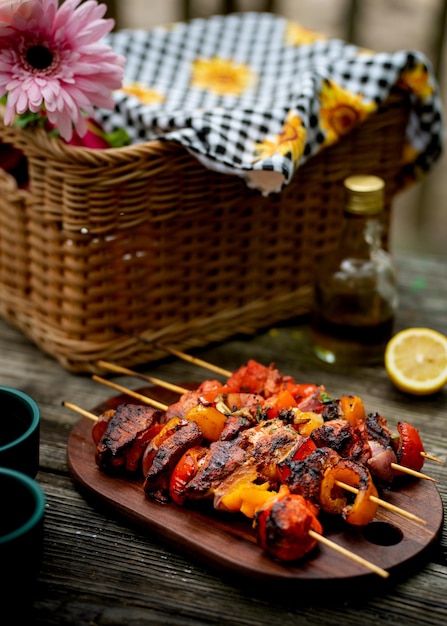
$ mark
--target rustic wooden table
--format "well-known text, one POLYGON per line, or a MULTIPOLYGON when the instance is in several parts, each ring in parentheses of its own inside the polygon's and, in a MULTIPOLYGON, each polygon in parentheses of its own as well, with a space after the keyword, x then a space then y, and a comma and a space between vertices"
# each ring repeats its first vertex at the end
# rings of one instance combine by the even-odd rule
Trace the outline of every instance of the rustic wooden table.
MULTIPOLYGON (((29 623, 40 625, 117 625, 134 626, 146 624, 194 625, 203 624, 259 625, 266 624, 297 625, 353 624, 359 626, 381 622, 391 625, 438 625, 447 621, 447 538, 444 530, 440 539, 416 566, 382 583, 355 589, 349 585, 338 596, 330 583, 320 585, 316 592, 310 593, 298 582, 288 587, 276 584, 262 585, 252 580, 237 580, 227 573, 202 564, 193 557, 165 544, 159 537, 134 526, 97 502, 84 498, 70 476, 67 465, 67 440, 80 417, 61 405, 63 401, 70 401, 88 409, 94 408, 117 393, 85 376, 73 375, 42 353, 17 331, 0 321, 0 383, 23 389, 39 403, 42 413, 39 481, 47 497, 43 562, 38 582, 33 619, 29 623)), ((394 389, 382 367, 346 369, 336 368, 319 363, 310 351, 306 320, 300 319, 268 330, 255 337, 240 337, 194 353, 204 359, 233 371, 250 357, 266 364, 274 361, 279 369, 300 381, 323 383, 333 395, 348 393, 360 395, 371 410, 379 410, 393 424, 400 420, 409 421, 419 428, 427 450, 445 461, 447 457, 447 388, 430 398, 411 398, 394 389)), ((447 334, 447 259, 398 257, 401 295, 397 329, 410 326, 429 326, 447 334)), ((214 377, 190 364, 173 357, 147 366, 140 370, 177 383, 214 377)), ((447 481, 445 465, 426 462, 424 470, 438 480, 437 488, 443 502, 447 502, 447 481)), ((121 376, 114 379, 121 384, 136 389, 142 382, 121 376)))

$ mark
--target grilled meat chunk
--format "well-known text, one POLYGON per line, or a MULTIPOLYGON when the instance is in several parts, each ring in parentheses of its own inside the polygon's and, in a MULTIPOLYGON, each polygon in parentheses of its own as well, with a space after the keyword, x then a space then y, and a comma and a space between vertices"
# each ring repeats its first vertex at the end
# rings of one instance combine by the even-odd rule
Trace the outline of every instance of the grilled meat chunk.
POLYGON ((255 469, 255 475, 260 482, 269 482, 272 488, 278 486, 277 463, 287 456, 296 443, 299 436, 291 427, 283 424, 281 420, 274 418, 250 428, 243 429, 236 438, 212 443, 204 461, 194 478, 190 481, 185 490, 188 498, 194 499, 213 496, 215 489, 225 480, 231 480, 231 475, 240 470, 243 465, 248 464, 255 469))
POLYGON ((179 420, 174 430, 157 445, 149 444, 148 449, 145 453, 145 462, 146 474, 143 486, 145 493, 152 498, 160 502, 167 502, 169 499, 169 485, 170 475, 175 466, 186 451, 192 447, 200 445, 203 439, 203 434, 195 421, 179 420))
POLYGON ((240 434, 244 430, 250 426, 250 423, 246 417, 234 416, 229 415, 227 418, 223 429, 219 438, 223 441, 228 441, 236 439, 240 434))
POLYGON ((194 499, 212 497, 215 488, 226 478, 236 470, 249 459, 249 454, 244 450, 234 441, 216 441, 211 444, 204 461, 197 473, 186 487, 185 491, 186 497, 194 499))
POLYGON ((305 458, 301 460, 292 460, 286 459, 282 465, 286 467, 287 471, 282 468, 281 471, 284 478, 283 482, 288 486, 291 493, 300 495, 318 505, 320 502, 320 491, 322 478, 326 468, 336 463, 340 457, 333 449, 326 447, 321 447, 312 452, 305 458))
POLYGON ((385 448, 393 448, 393 435, 391 431, 388 427, 386 421, 378 412, 367 415, 365 425, 367 438, 379 442, 385 448))
POLYGON ((135 472, 140 468, 141 460, 146 447, 154 435, 152 427, 161 421, 163 413, 151 407, 134 404, 123 404, 118 406, 110 418, 106 428, 96 447, 95 459, 98 466, 102 471, 114 473, 120 470, 135 472))
POLYGON ((200 396, 200 392, 196 391, 188 391, 180 397, 178 401, 172 404, 167 408, 166 413, 166 422, 173 417, 177 417, 184 418, 189 409, 201 404, 200 396))
POLYGON ((285 424, 279 419, 271 419, 263 422, 256 426, 242 431, 238 439, 238 445, 249 453, 252 463, 256 466, 259 480, 263 482, 268 481, 273 489, 278 484, 277 463, 284 459, 291 451, 295 445, 299 436, 291 426, 285 424))
POLYGON ((368 443, 355 430, 348 420, 340 418, 330 420, 312 431, 311 438, 317 447, 328 447, 334 449, 342 458, 349 458, 357 462, 365 463, 370 456, 371 452, 368 443))

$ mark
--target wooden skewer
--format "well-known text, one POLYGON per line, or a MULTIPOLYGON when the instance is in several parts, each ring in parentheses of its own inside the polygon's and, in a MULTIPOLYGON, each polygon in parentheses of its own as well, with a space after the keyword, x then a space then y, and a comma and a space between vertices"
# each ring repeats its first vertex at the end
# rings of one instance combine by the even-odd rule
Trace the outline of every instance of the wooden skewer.
POLYGON ((346 549, 325 537, 319 534, 312 530, 308 530, 309 534, 311 537, 352 560, 369 569, 383 578, 387 578, 390 573, 385 570, 365 559, 346 549))
POLYGON ((232 372, 196 357, 194 357, 174 348, 168 346, 160 342, 154 340, 150 340, 138 335, 127 332, 118 327, 115 330, 120 333, 124 334, 146 344, 150 344, 155 347, 181 359, 206 369, 222 375, 228 378, 232 375, 232 372))
POLYGON ((421 452, 420 455, 426 459, 442 464, 444 464, 444 461, 430 454, 423 452, 421 452))
MULTIPOLYGON (((211 371, 214 371, 228 377, 232 376, 232 372, 210 363, 195 357, 193 357, 183 352, 170 347, 158 342, 153 342, 153 345, 167 352, 184 360, 200 366, 211 371)), ((420 455, 429 460, 443 464, 443 461, 425 452, 421 452, 420 455)), ((433 479, 422 474, 417 476, 418 477, 438 482, 433 479)), ((399 467, 398 469, 404 472, 406 468, 399 467)), ((144 341, 144 338, 138 337, 140 340, 144 341)))
MULTIPOLYGON (((214 371, 228 377, 232 376, 232 372, 219 367, 206 361, 200 359, 189 355, 188 354, 170 347, 158 342, 152 342, 155 346, 167 352, 184 360, 200 366, 211 371, 214 371)), ((443 461, 425 452, 421 452, 421 456, 427 459, 443 464, 443 461)), ((422 474, 417 477, 434 480, 422 474)), ((403 469, 399 467, 400 471, 405 471, 405 468, 403 469)))
POLYGON ((391 463, 391 468, 392 468, 403 473, 422 479, 428 480, 434 482, 438 482, 437 480, 427 475, 412 469, 406 467, 395 463, 391 463))
POLYGON ((149 376, 103 360, 98 360, 97 365, 104 368, 111 372, 118 373, 135 377, 145 380, 153 384, 170 390, 180 394, 183 394, 189 391, 188 389, 162 380, 154 377, 149 376))
MULTIPOLYGON (((368 498, 372 501, 376 503, 380 506, 405 517, 413 521, 416 521, 423 524, 426 524, 426 521, 419 517, 405 510, 390 503, 375 496, 372 495, 368 498)), ((337 485, 341 488, 354 494, 358 494, 360 490, 348 484, 341 481, 336 480, 335 483, 337 485)))
POLYGON ((177 357, 201 367, 208 370, 213 371, 224 376, 228 378, 232 375, 232 372, 220 367, 205 361, 196 357, 191 356, 185 353, 160 343, 154 342, 155 346, 177 357))
POLYGON ((133 397, 153 407, 163 411, 167 411, 168 405, 162 403, 149 397, 124 387, 113 382, 93 374, 92 380, 99 382, 120 392, 133 397))
POLYGON ((79 406, 63 400, 62 405, 78 413, 94 422, 98 421, 98 416, 80 407, 79 406))

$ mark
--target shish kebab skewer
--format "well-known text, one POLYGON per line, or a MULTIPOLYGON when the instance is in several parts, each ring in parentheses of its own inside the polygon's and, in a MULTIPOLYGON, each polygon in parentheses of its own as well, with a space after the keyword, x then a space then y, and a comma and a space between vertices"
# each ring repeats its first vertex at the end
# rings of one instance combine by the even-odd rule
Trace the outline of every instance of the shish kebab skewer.
MULTIPOLYGON (((139 336, 135 337, 145 343, 149 343, 162 350, 185 361, 207 370, 221 375, 228 378, 232 375, 232 372, 221 367, 166 345, 159 342, 150 342, 139 336)), ((189 390, 158 379, 144 375, 124 367, 102 360, 96 362, 99 366, 112 372, 124 374, 140 378, 171 390, 183 393, 189 390)), ((419 454, 425 459, 442 464, 442 460, 422 450, 419 454)), ((411 474, 417 477, 423 477, 412 474, 413 470, 407 470, 407 473, 411 474)), ((398 469, 396 466, 394 469, 398 469)))
MULTIPOLYGON (((95 375, 91 379, 123 393, 124 393, 153 407, 163 411, 167 411, 168 405, 159 402, 147 396, 95 375)), ((415 515, 391 504, 384 500, 372 495, 369 498, 380 506, 414 521, 424 524, 426 524, 426 521, 415 515)), ((340 481, 336 481, 337 485, 342 488, 353 493, 358 493, 358 489, 340 481)), ((98 418, 93 414, 88 415, 88 411, 84 413, 87 418, 96 420, 98 418)), ((417 477, 425 477, 425 475, 411 470, 411 474, 417 477)), ((66 407, 76 411, 76 407, 65 402, 66 407)))
MULTIPOLYGON (((388 578, 390 573, 366 559, 350 551, 320 534, 313 529, 309 529, 307 532, 310 537, 315 541, 323 544, 331 549, 373 572, 383 578, 388 578)), ((72 403, 64 401, 62 405, 95 422, 98 420, 98 416, 72 403)), ((138 397, 141 394, 137 394, 138 397)))
MULTIPOLYGON (((125 394, 130 395, 143 402, 162 410, 166 410, 167 406, 160 403, 159 402, 137 392, 131 390, 109 380, 93 374, 92 379, 93 380, 110 387, 125 394)), ((390 467, 395 470, 412 476, 416 478, 428 480, 433 482, 437 482, 437 480, 423 473, 401 465, 396 463, 391 463, 390 467)))
MULTIPOLYGON (((400 515, 408 519, 419 523, 426 524, 426 521, 410 512, 407 511, 382 499, 372 496, 369 497, 380 506, 390 511, 400 515)), ((62 405, 94 422, 98 421, 98 416, 93 413, 82 408, 65 400, 62 405)), ((340 487, 355 494, 359 493, 358 489, 340 481, 336 481, 336 484, 340 487)), ((155 407, 161 409, 167 405, 153 401, 157 403, 155 407)), ((135 397, 140 400, 140 394, 134 394, 130 393, 135 397)), ((148 400, 146 396, 143 396, 144 400, 148 400)), ((151 406, 155 406, 152 403, 151 406)))

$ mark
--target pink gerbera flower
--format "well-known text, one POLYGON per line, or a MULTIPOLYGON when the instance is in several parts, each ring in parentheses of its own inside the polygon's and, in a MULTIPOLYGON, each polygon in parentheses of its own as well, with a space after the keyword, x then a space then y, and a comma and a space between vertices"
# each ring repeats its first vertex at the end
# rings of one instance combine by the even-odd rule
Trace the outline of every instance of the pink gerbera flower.
POLYGON ((122 86, 124 58, 113 52, 109 46, 99 40, 113 29, 114 23, 113 19, 102 19, 107 9, 106 5, 98 4, 96 0, 88 0, 79 6, 82 0, 66 0, 59 8, 57 0, 0 0, 0 98, 7 94, 4 118, 4 124, 12 124, 16 114, 44 112, 51 124, 57 127, 62 137, 68 141, 72 138, 73 126, 80 137, 87 131, 84 113, 93 117, 93 106, 111 109, 115 106, 110 92, 122 86))

